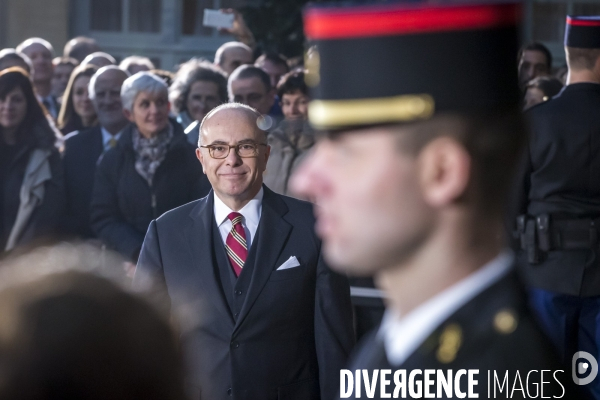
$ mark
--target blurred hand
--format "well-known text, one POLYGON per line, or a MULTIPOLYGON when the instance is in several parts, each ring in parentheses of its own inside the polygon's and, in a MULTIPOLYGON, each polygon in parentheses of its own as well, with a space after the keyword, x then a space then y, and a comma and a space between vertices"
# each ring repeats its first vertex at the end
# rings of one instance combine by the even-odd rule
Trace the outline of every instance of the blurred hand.
POLYGON ((219 31, 231 34, 239 41, 246 44, 253 49, 255 48, 255 41, 254 37, 252 33, 248 27, 242 15, 238 10, 229 8, 231 9, 221 9, 220 11, 226 14, 233 14, 234 18, 233 25, 231 29, 225 28, 219 28, 219 31))

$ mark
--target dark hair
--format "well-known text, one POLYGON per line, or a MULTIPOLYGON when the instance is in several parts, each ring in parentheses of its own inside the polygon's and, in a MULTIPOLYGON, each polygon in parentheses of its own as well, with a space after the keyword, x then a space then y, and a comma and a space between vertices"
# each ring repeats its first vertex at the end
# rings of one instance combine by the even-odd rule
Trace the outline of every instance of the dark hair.
POLYGON ((566 47, 566 56, 569 68, 578 70, 582 69, 586 69, 590 70, 593 69, 597 60, 600 56, 600 49, 594 48, 582 48, 566 47))
POLYGON ((542 91, 545 97, 549 98, 553 97, 559 93, 563 87, 562 82, 556 78, 552 77, 539 77, 532 80, 527 84, 527 88, 536 88, 542 91))
POLYGON ((402 126, 409 127, 409 134, 400 136, 400 146, 402 150, 407 150, 413 154, 417 154, 431 141, 442 136, 448 136, 459 142, 468 152, 472 160, 471 176, 469 188, 475 199, 476 207, 481 214, 498 217, 506 211, 507 198, 513 182, 515 172, 527 139, 527 134, 521 113, 516 110, 496 110, 484 113, 462 115, 454 114, 442 114, 435 116, 429 120, 402 126))
POLYGON ((280 55, 276 53, 270 52, 266 52, 268 53, 264 53, 257 58, 254 64, 257 68, 260 64, 266 62, 264 61, 269 61, 273 63, 273 64, 280 65, 284 67, 285 67, 286 71, 289 71, 289 67, 285 58, 284 58, 280 55))
POLYGON ((235 80, 247 79, 254 78, 259 78, 262 82, 267 92, 269 92, 272 88, 269 75, 261 69, 252 65, 242 65, 230 74, 228 81, 228 91, 231 96, 231 83, 235 80))
POLYGON ((52 61, 53 66, 55 67, 59 65, 68 65, 73 67, 74 68, 78 66, 79 62, 75 59, 71 57, 66 57, 62 56, 64 57, 55 57, 52 61))
POLYGON ((549 73, 552 68, 552 55, 550 51, 547 47, 542 44, 538 42, 532 42, 525 45, 519 50, 517 62, 519 63, 525 51, 538 51, 544 54, 547 62, 546 62, 549 73))
POLYGON ((159 69, 152 69, 147 72, 149 72, 157 76, 163 80, 167 85, 169 87, 171 86, 175 78, 175 74, 173 72, 165 70, 159 69))
POLYGON ((92 77, 98 69, 98 67, 92 64, 78 65, 72 72, 67 86, 63 96, 63 100, 58 117, 57 122, 59 129, 65 134, 83 128, 83 123, 79 115, 74 111, 73 98, 74 84, 77 79, 82 76, 92 77))
POLYGON ((33 68, 32 62, 26 54, 18 53, 15 49, 9 48, 4 49, 0 50, 0 70, 15 66, 22 67, 30 75, 33 68))
POLYGON ((32 84, 27 73, 22 68, 16 67, 13 67, 0 71, 0 99, 4 100, 9 93, 17 88, 21 88, 25 97, 27 106, 27 112, 21 124, 18 129, 17 136, 18 140, 37 141, 35 145, 40 145, 46 147, 53 144, 55 140, 52 129, 49 124, 47 117, 47 112, 37 99, 34 93, 32 84), (33 136, 33 127, 40 124, 47 125, 45 131, 52 132, 52 135, 42 138, 33 136), (43 143, 38 142, 43 139, 43 143))
POLYGON ((193 84, 198 81, 207 81, 215 83, 218 88, 218 94, 222 103, 227 102, 227 79, 225 74, 220 68, 209 62, 196 59, 193 59, 181 65, 169 90, 169 97, 173 108, 176 114, 187 110, 186 103, 189 92, 193 84))
POLYGON ((305 95, 308 95, 308 88, 305 82, 304 77, 304 71, 300 70, 295 70, 289 72, 282 76, 277 86, 277 93, 280 100, 282 99, 284 94, 290 94, 298 91, 305 95))
POLYGON ((0 321, 0 366, 3 372, 3 378, 0 383, 0 399, 23 400, 84 399, 93 400, 108 399, 183 400, 185 396, 181 353, 177 348, 176 337, 166 321, 154 308, 138 297, 128 293, 107 279, 80 271, 52 273, 44 278, 12 285, 0 292, 0 308, 7 317, 0 321))
POLYGON ((66 57, 71 57, 75 59, 80 63, 84 60, 86 56, 100 50, 94 38, 80 36, 70 40, 66 43, 64 47, 63 54, 66 57))

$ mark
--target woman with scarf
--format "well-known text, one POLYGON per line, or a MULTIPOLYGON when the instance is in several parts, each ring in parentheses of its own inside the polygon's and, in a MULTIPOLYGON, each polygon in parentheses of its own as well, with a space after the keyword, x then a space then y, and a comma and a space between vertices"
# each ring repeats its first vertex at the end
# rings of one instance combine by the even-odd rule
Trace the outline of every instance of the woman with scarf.
POLYGON ((92 228, 100 239, 109 247, 119 252, 131 261, 136 262, 147 229, 151 221, 167 211, 202 197, 208 193, 210 186, 195 155, 195 149, 187 140, 180 125, 169 118, 168 88, 161 79, 149 72, 140 72, 126 79, 120 91, 125 114, 131 123, 123 132, 116 146, 105 153, 101 159, 97 168, 91 207, 91 220, 92 228))
POLYGON ((60 156, 55 144, 60 133, 56 131, 35 96, 31 82, 26 71, 18 67, 11 67, 0 72, 0 255, 18 247, 29 246, 55 239, 58 232, 65 204, 63 175, 60 160, 60 156))

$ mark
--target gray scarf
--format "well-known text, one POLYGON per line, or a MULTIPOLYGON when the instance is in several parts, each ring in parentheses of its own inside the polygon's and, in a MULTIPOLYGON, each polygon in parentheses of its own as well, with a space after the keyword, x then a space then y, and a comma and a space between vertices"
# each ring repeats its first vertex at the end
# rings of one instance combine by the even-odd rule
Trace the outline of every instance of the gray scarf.
POLYGON ((147 138, 140 134, 136 126, 132 133, 133 147, 136 155, 135 169, 152 187, 154 174, 166 155, 168 146, 173 135, 173 128, 169 122, 167 128, 157 134, 155 137, 147 138))

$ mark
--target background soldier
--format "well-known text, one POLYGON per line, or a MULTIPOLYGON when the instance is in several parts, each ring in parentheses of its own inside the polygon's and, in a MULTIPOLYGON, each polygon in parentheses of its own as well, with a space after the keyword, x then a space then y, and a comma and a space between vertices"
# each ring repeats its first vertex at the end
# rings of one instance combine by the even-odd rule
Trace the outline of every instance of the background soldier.
MULTIPOLYGON (((600 213, 600 17, 567 17, 565 44, 569 72, 567 86, 553 99, 532 108, 527 115, 531 121, 532 133, 522 181, 520 211, 523 216, 518 219, 525 273, 532 287, 530 291, 533 304, 544 327, 560 349, 564 359, 569 362, 575 351, 584 350, 599 358, 598 316, 600 311, 600 273, 597 226, 600 213)), ((597 377, 592 384, 593 395, 600 399, 600 381, 597 377)))
MULTIPOLYGON (((511 169, 520 155, 525 136, 518 109, 519 95, 517 75, 512 62, 517 54, 517 29, 520 6, 511 3, 472 5, 381 5, 357 8, 309 8, 305 13, 305 31, 318 53, 309 66, 308 82, 315 87, 308 117, 314 126, 328 133, 291 182, 300 195, 317 200, 317 230, 323 241, 324 255, 333 268, 355 275, 373 275, 388 299, 388 307, 379 331, 369 336, 355 356, 350 369, 421 369, 470 369, 508 371, 511 381, 518 370, 523 377, 529 370, 560 369, 550 343, 535 324, 513 268, 512 255, 504 250, 502 217, 506 197, 512 178, 511 169), (369 74, 363 73, 368 59, 369 74)), ((482 376, 475 389, 484 398, 487 392, 486 378, 482 376)), ((544 394, 563 395, 561 387, 551 389, 546 385, 544 394)), ((570 375, 558 375, 565 388, 570 375)), ((574 398, 570 387, 563 398, 574 398)))

